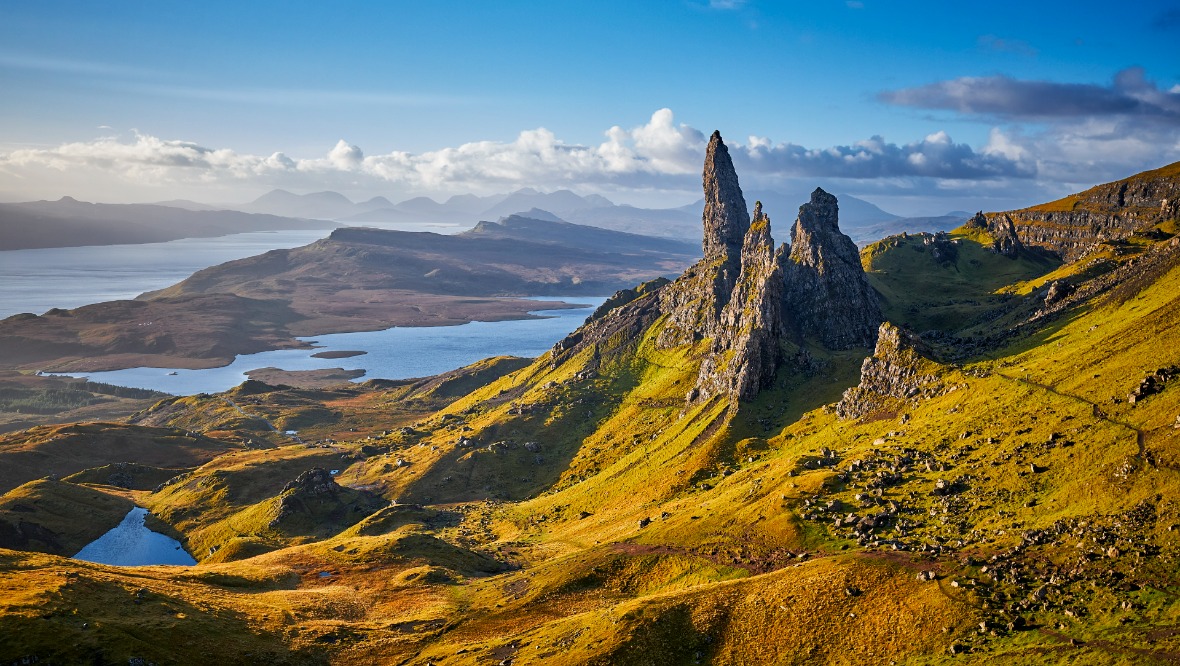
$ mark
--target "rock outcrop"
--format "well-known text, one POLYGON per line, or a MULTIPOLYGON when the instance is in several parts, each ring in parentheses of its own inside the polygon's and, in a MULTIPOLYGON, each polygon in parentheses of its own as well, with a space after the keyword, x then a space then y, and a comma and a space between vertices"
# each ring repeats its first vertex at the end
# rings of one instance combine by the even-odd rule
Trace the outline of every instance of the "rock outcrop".
POLYGON ((583 326, 554 347, 551 358, 555 365, 593 345, 595 360, 625 340, 638 340, 653 324, 662 319, 655 345, 665 349, 707 341, 696 383, 686 394, 690 404, 722 397, 730 398, 733 407, 772 384, 783 361, 785 342, 817 341, 834 350, 873 345, 881 317, 876 295, 866 280, 854 242, 839 231, 837 198, 817 188, 810 202, 801 206, 790 243, 776 248, 769 219, 758 202, 751 222, 733 163, 719 133, 714 133, 708 146, 702 178, 705 201, 702 219, 704 257, 671 284, 650 283, 637 290, 619 292, 583 326))
POLYGON ((286 483, 282 492, 303 496, 335 495, 339 493, 340 487, 328 471, 322 468, 316 467, 301 473, 295 480, 286 483))
POLYGON ((588 322, 600 319, 611 311, 635 300, 642 296, 653 293, 671 282, 668 278, 660 277, 634 287, 617 291, 593 312, 587 320, 588 322))
POLYGON ((338 531, 342 526, 351 524, 387 505, 386 501, 366 491, 343 487, 337 483, 330 471, 316 467, 301 473, 296 479, 287 483, 276 500, 276 512, 268 527, 291 535, 338 531))
POLYGON ((723 310, 719 328, 722 333, 714 337, 710 353, 702 363, 697 383, 689 397, 691 401, 727 394, 742 400, 752 398, 772 383, 781 358, 782 316, 781 312, 783 283, 780 258, 776 253, 773 239, 770 234, 770 219, 762 212, 760 201, 755 208, 754 218, 746 235, 741 252, 741 270, 735 287, 723 310))
POLYGON ((970 223, 985 229, 992 235, 996 252, 1015 257, 1020 248, 1038 248, 1052 253, 1068 262, 1083 256, 1099 242, 1123 240, 1134 233, 1147 230, 1159 223, 1180 217, 1180 162, 1122 180, 1098 186, 1055 202, 1013 211, 979 214, 970 223))
POLYGON ((897 408, 910 401, 916 401, 944 394, 949 387, 935 374, 937 367, 928 357, 930 353, 916 336, 888 322, 880 324, 874 355, 862 361, 860 385, 846 390, 836 408, 837 414, 843 419, 852 419, 897 408))
POLYGON ((601 313, 597 312, 589 318, 585 324, 569 334, 555 345, 550 352, 550 362, 555 367, 587 349, 593 349, 591 364, 585 370, 595 370, 603 354, 610 355, 619 347, 624 346, 630 341, 641 339, 646 331, 653 326, 662 314, 659 300, 662 292, 673 285, 663 285, 653 281, 645 284, 652 285, 650 289, 632 299, 601 313))
POLYGON ((873 345, 878 325, 882 320, 877 297, 865 276, 857 248, 850 238, 839 231, 837 198, 818 188, 812 193, 810 202, 801 206, 793 231, 789 255, 783 266, 785 285, 783 310, 787 329, 799 337, 812 337, 820 340, 831 350, 873 345))

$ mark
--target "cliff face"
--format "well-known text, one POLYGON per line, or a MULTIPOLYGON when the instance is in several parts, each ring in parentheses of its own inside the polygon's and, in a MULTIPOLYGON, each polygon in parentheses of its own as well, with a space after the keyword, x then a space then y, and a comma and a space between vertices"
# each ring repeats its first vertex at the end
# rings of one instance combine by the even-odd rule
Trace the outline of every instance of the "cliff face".
POLYGON ((1161 222, 1180 218, 1180 162, 1119 181, 1098 186, 1055 202, 1013 211, 977 215, 971 223, 992 233, 997 251, 1013 257, 1020 247, 1035 247, 1054 253, 1066 261, 1075 261, 1099 242, 1126 238, 1135 232, 1148 229, 1161 222))
POLYGON ((780 359, 780 342, 783 332, 781 305, 783 288, 781 265, 770 232, 770 220, 763 213, 759 202, 755 209, 754 219, 746 235, 741 252, 741 268, 737 282, 723 310, 709 356, 703 361, 696 386, 690 394, 690 401, 728 394, 741 399, 750 399, 773 382, 780 359))
POLYGON ((877 328, 882 319, 876 295, 865 277, 857 248, 850 238, 838 230, 838 205, 835 197, 818 188, 812 193, 810 202, 800 207, 798 218, 793 229, 790 253, 783 267, 785 286, 783 311, 788 329, 797 335, 817 338, 832 350, 872 345, 876 337, 877 328))

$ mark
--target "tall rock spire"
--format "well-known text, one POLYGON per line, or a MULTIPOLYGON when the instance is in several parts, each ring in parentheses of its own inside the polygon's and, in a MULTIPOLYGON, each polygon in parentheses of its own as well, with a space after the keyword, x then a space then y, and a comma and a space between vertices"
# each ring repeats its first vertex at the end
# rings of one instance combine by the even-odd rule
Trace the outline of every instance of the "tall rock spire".
POLYGON ((740 253, 745 236, 751 222, 745 202, 731 158, 719 132, 715 130, 709 142, 703 169, 702 180, 705 201, 702 218, 704 230, 703 247, 705 259, 736 258, 740 253))
POLYGON ((669 321, 657 340, 662 347, 676 346, 705 337, 714 337, 718 332, 722 310, 729 301, 741 270, 742 245, 750 225, 750 218, 732 161, 719 132, 714 131, 708 146, 702 176, 705 203, 702 217, 704 258, 688 270, 682 278, 661 293, 662 309, 669 314, 669 321))
POLYGON ((696 385, 689 396, 690 400, 706 400, 718 395, 732 396, 731 408, 736 408, 738 400, 748 400, 772 384, 781 357, 780 344, 783 330, 781 313, 783 284, 780 260, 775 250, 768 217, 762 212, 761 203, 757 201, 752 222, 744 239, 741 251, 741 269, 737 282, 723 311, 709 354, 702 362, 696 385))
POLYGON ((876 295, 866 280, 855 244, 839 230, 837 198, 817 188, 809 202, 800 207, 790 246, 775 247, 768 218, 757 203, 751 223, 731 159, 719 133, 712 134, 703 171, 704 206, 704 258, 659 292, 659 310, 667 315, 655 342, 665 348, 707 341, 696 382, 686 397, 691 404, 722 397, 730 400, 731 409, 772 385, 783 357, 785 337, 798 342, 817 341, 832 350, 873 345, 881 318, 876 295))

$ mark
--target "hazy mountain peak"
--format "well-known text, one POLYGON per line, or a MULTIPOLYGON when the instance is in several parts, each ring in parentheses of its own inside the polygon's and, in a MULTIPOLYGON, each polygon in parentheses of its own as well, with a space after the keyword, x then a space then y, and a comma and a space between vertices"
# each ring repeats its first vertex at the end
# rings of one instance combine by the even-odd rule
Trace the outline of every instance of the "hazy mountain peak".
POLYGON ((352 204, 353 202, 345 196, 335 191, 321 191, 302 195, 306 199, 327 202, 335 202, 339 203, 352 204))
POLYGON ((548 211, 534 207, 526 211, 515 213, 500 218, 500 222, 513 218, 526 218, 535 220, 539 220, 551 222, 566 222, 558 216, 548 211))

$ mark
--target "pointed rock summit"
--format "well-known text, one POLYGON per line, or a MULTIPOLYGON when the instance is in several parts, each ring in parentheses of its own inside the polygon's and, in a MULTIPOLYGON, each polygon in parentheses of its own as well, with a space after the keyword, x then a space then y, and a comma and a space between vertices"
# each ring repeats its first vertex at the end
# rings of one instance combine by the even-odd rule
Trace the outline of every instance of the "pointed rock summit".
POLYGON ((810 202, 802 205, 792 233, 791 250, 783 270, 786 285, 784 311, 788 329, 800 337, 816 337, 828 347, 835 350, 874 345, 878 327, 882 320, 877 297, 865 276, 858 251, 853 241, 838 229, 838 205, 836 197, 818 188, 812 193, 810 202))
POLYGON ((664 293, 660 303, 671 319, 657 340, 661 347, 670 347, 717 335, 723 307, 728 303, 740 272, 742 247, 750 222, 744 198, 729 153, 719 133, 714 131, 707 149, 702 178, 705 202, 702 217, 704 258, 692 267, 664 293))
POLYGON ((698 378, 686 396, 690 405, 720 397, 729 398, 731 410, 773 384, 788 347, 797 353, 799 344, 818 342, 832 350, 874 345, 881 317, 876 295, 866 280, 854 242, 839 231, 837 198, 818 188, 800 209, 790 245, 775 246, 769 218, 757 202, 751 219, 729 153, 719 133, 713 133, 708 146, 702 178, 705 201, 702 219, 704 257, 675 281, 631 298, 620 297, 553 349, 555 362, 593 346, 595 354, 613 347, 623 335, 632 341, 657 324, 656 346, 663 349, 701 344, 690 353, 702 355, 698 378))
POLYGON ((706 153, 702 177, 705 203, 702 218, 704 230, 703 249, 705 259, 736 258, 741 251, 746 232, 750 225, 750 217, 731 158, 719 132, 715 131, 711 137, 706 153))

